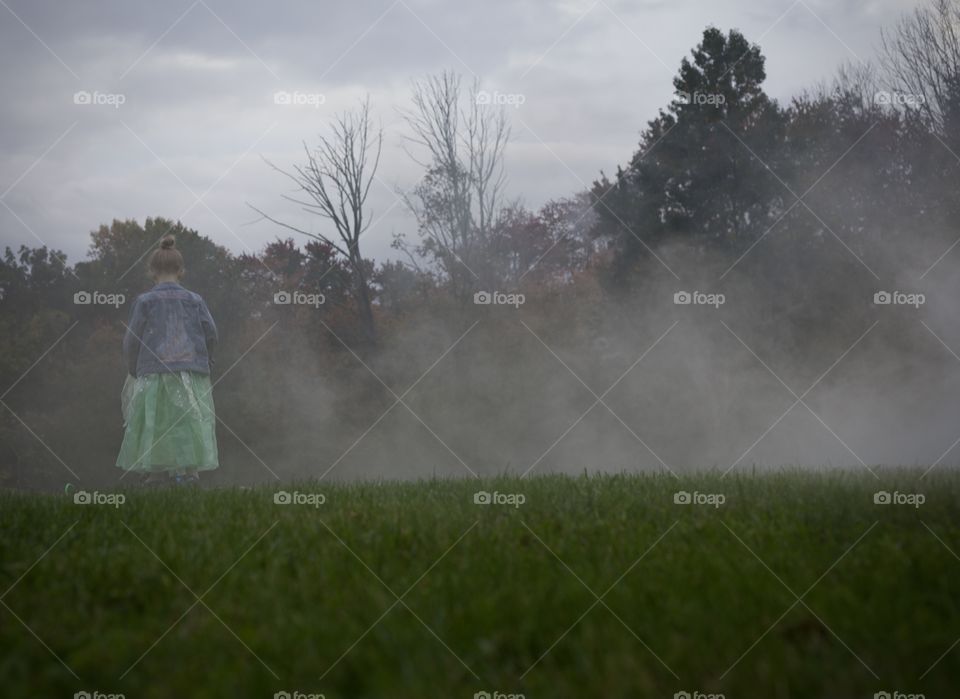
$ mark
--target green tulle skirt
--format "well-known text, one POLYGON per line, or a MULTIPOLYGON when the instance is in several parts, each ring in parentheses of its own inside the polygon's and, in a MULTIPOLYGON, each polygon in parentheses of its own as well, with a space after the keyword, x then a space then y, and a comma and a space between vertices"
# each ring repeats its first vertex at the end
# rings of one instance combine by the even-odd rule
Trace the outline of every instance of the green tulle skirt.
POLYGON ((210 470, 218 467, 218 452, 215 433, 215 415, 211 382, 208 375, 187 371, 151 374, 135 378, 128 375, 121 392, 121 404, 125 430, 123 441, 116 465, 123 470, 141 472, 177 472, 191 469, 210 470))

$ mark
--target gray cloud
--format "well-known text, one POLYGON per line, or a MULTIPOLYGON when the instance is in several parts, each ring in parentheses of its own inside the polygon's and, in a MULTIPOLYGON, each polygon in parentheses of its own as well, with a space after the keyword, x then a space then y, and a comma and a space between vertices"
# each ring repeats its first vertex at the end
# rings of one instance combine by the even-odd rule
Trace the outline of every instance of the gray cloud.
POLYGON ((843 61, 872 58, 880 29, 917 3, 878 0, 869 3, 813 1, 758 6, 745 2, 643 2, 587 1, 454 3, 434 1, 230 3, 212 0, 179 4, 111 1, 62 4, 49 0, 0 6, 0 58, 5 66, 0 105, 0 192, 15 184, 2 199, 15 214, 0 206, 0 245, 47 244, 63 249, 73 261, 85 254, 89 231, 115 217, 175 216, 233 250, 256 249, 283 231, 254 217, 246 201, 309 226, 318 226, 281 206, 285 183, 261 162, 261 154, 284 167, 298 161, 301 140, 312 141, 332 115, 368 93, 388 133, 379 186, 371 197, 375 217, 383 217, 368 235, 367 254, 387 257, 391 231, 414 233, 413 223, 396 201, 395 189, 412 187, 419 174, 402 149, 403 130, 396 109, 407 105, 410 79, 447 68, 478 76, 486 89, 525 95, 525 104, 510 112, 515 138, 508 151, 510 192, 535 207, 549 198, 569 194, 629 157, 647 120, 670 98, 672 76, 707 24, 743 30, 767 55, 768 91, 779 100, 830 76, 843 61), (271 97, 277 89, 322 93, 326 100, 317 108, 276 106, 271 97), (121 107, 73 104, 77 90, 124 95, 121 107), (193 197, 212 188, 201 205, 193 197))

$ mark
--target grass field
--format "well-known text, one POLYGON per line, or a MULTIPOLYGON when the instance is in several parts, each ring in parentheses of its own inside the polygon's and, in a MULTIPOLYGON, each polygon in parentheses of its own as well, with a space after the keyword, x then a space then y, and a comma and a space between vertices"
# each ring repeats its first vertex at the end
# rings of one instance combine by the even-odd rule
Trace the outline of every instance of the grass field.
POLYGON ((544 477, 375 484, 290 484, 301 503, 275 504, 275 489, 127 491, 121 505, 75 504, 73 497, 0 493, 0 686, 3 697, 69 697, 79 690, 137 698, 202 697, 273 697, 278 690, 333 698, 474 697, 479 691, 538 698, 671 697, 682 691, 738 697, 873 697, 876 691, 954 698, 960 674, 960 476, 952 472, 879 471, 879 481, 864 470, 753 475, 544 477), (925 495, 923 504, 874 504, 874 492, 925 495), (523 503, 475 504, 477 490, 522 496, 523 503), (711 504, 676 504, 674 493, 723 495, 711 504))

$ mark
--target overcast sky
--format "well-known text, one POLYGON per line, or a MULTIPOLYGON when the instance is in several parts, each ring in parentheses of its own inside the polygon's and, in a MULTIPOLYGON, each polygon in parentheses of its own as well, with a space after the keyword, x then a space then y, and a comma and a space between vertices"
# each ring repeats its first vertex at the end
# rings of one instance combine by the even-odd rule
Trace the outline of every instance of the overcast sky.
POLYGON ((514 134, 507 152, 509 193, 533 207, 584 188, 603 170, 609 172, 630 157, 646 122, 671 98, 671 79, 707 25, 740 29, 767 56, 767 93, 782 100, 831 76, 844 61, 870 60, 875 54, 881 29, 918 4, 913 0, 558 0, 485 0, 481 2, 418 0, 228 2, 224 0, 57 2, 50 0, 0 0, 0 60, 3 66, 0 113, 0 246, 47 245, 64 250, 71 262, 87 256, 90 231, 114 219, 162 216, 179 220, 234 251, 257 250, 284 231, 257 217, 247 202, 308 229, 322 227, 279 198, 291 185, 267 167, 262 156, 284 167, 302 160, 301 141, 313 142, 331 116, 368 94, 385 131, 384 154, 371 200, 375 225, 364 237, 366 255, 385 259, 393 232, 415 235, 415 226, 395 195, 417 183, 418 169, 403 149, 404 127, 396 110, 409 106, 410 79, 449 68, 479 79, 485 91, 518 96, 521 106, 508 108, 514 134), (321 96, 322 104, 275 104, 277 91, 321 96), (75 93, 88 92, 101 104, 76 104, 75 93))

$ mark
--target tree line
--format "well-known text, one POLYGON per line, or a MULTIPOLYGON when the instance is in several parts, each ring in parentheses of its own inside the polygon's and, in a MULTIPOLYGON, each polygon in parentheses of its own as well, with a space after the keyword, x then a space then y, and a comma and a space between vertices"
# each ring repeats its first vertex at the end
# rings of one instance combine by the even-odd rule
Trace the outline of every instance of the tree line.
POLYGON ((782 104, 765 94, 765 56, 741 32, 708 27, 673 79, 675 98, 646 123, 635 151, 609 175, 602 172, 591 186, 531 210, 506 195, 505 155, 511 128, 502 106, 476 99, 480 87, 448 72, 416 81, 405 118, 409 153, 422 168, 422 178, 402 199, 416 224, 412 234, 394 238, 397 260, 376 262, 363 255, 364 233, 373 222, 367 200, 380 160, 384 133, 374 125, 368 102, 336 118, 317 145, 303 144, 303 161, 289 166, 267 163, 270 173, 294 182, 296 191, 281 202, 250 203, 283 234, 258 253, 235 254, 182 223, 160 217, 110 222, 92 232, 88 258, 68 265, 63 252, 42 247, 7 248, 0 263, 0 480, 14 484, 48 483, 80 472, 107 473, 120 431, 102 416, 114 414, 123 368, 117 354, 128 302, 145 288, 144 255, 165 233, 173 233, 188 263, 186 284, 205 296, 221 328, 225 348, 216 369, 238 368, 218 394, 239 455, 252 460, 271 439, 271 420, 285 418, 307 430, 325 415, 310 414, 309 400, 292 408, 290 373, 278 370, 294 364, 337 408, 338 426, 367 424, 383 397, 357 357, 391 378, 407 377, 411 370, 391 352, 402 340, 441 325, 453 338, 471 325, 476 291, 523 292, 526 309, 598 351, 592 316, 634 307, 632 322, 642 322, 642 310, 664 286, 750 290, 760 345, 777 352, 797 352, 834 339, 866 309, 870 292, 903 281, 907 269, 918 284, 957 240, 960 217, 960 2, 933 0, 882 34, 879 62, 844 66, 834 78, 782 104), (320 217, 323 225, 314 233, 289 222, 290 205, 320 217), (259 415, 241 378, 258 386, 256 402, 272 408, 259 415), (245 355, 269 334, 268 349, 247 362, 245 355))

